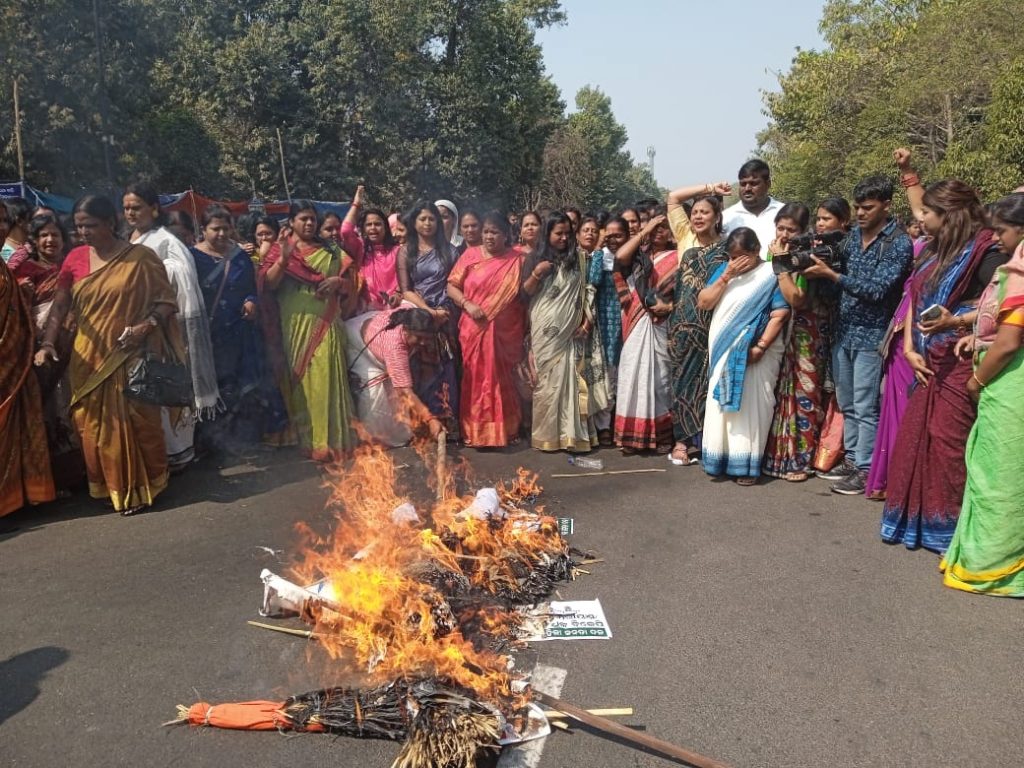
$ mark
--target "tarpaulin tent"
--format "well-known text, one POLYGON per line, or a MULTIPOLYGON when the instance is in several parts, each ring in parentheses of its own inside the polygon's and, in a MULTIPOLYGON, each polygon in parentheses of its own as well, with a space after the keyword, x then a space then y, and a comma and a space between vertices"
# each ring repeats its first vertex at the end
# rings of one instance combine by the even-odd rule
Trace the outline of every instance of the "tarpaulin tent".
MULTIPOLYGON (((189 190, 185 192, 159 195, 161 208, 166 211, 184 211, 192 215, 198 222, 206 208, 214 204, 224 206, 236 216, 252 211, 256 211, 280 218, 287 217, 289 206, 288 201, 271 201, 265 202, 255 199, 248 201, 218 201, 189 190)), ((60 213, 70 213, 73 206, 73 199, 37 190, 27 183, 17 182, 0 182, 0 198, 23 197, 36 206, 46 206, 60 213)), ((351 205, 345 202, 313 201, 320 215, 332 212, 343 218, 351 205)))

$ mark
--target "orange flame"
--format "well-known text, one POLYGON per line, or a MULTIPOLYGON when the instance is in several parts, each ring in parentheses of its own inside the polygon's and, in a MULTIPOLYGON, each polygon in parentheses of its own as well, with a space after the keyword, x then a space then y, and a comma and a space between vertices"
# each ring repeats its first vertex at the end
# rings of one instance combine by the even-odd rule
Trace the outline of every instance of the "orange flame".
MULTIPOLYGON (((541 493, 536 476, 521 468, 513 481, 496 487, 505 519, 481 519, 465 513, 475 496, 458 496, 456 479, 468 477, 468 465, 463 463, 445 475, 443 501, 430 502, 429 513, 418 507, 419 522, 394 522, 393 511, 410 500, 400 490, 398 473, 391 455, 379 446, 363 445, 347 465, 334 467, 330 473, 331 507, 336 512, 333 531, 323 536, 302 525, 305 541, 294 575, 303 583, 324 581, 325 606, 315 616, 320 643, 332 660, 350 660, 374 685, 398 678, 443 677, 474 691, 483 699, 499 704, 513 701, 510 657, 488 647, 491 639, 510 641, 518 622, 516 614, 483 597, 511 593, 522 573, 549 557, 568 552, 553 520, 521 508, 541 493), (453 609, 434 577, 475 589, 476 598, 462 601, 453 609)), ((429 443, 414 446, 429 466, 431 478, 437 449, 429 443)))

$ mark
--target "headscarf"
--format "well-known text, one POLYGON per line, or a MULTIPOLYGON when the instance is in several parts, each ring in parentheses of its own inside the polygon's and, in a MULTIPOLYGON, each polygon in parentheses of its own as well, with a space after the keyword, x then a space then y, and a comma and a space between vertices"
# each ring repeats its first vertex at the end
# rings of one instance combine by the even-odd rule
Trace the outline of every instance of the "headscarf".
POLYGON ((455 221, 455 225, 452 236, 450 241, 452 246, 456 248, 462 244, 463 239, 459 232, 459 212, 454 203, 446 199, 439 199, 434 203, 437 208, 443 207, 449 210, 453 215, 455 221))

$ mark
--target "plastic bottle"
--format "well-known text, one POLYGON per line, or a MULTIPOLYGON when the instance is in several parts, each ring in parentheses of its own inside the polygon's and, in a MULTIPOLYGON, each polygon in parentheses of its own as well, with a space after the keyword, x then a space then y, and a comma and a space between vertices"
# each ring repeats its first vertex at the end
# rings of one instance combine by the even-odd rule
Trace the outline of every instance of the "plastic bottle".
POLYGON ((603 461, 599 458, 580 456, 568 456, 568 462, 573 465, 581 468, 597 470, 603 470, 603 461))

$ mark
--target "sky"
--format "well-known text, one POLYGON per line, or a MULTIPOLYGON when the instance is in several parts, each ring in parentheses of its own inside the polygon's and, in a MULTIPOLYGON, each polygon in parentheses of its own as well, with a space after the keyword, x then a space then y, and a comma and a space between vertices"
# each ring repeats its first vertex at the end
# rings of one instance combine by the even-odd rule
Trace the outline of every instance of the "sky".
POLYGON ((627 148, 636 159, 646 162, 648 146, 655 147, 654 172, 660 185, 669 189, 688 184, 735 180, 736 171, 756 147, 756 133, 768 124, 762 110, 761 90, 776 90, 778 73, 787 71, 797 50, 824 48, 817 27, 823 0, 789 0, 769 3, 756 0, 635 0, 631 4, 610 0, 562 0, 568 23, 538 32, 537 39, 543 48, 546 69, 560 90, 571 113, 578 88, 589 84, 609 95, 617 120, 626 127, 629 137, 627 148))

